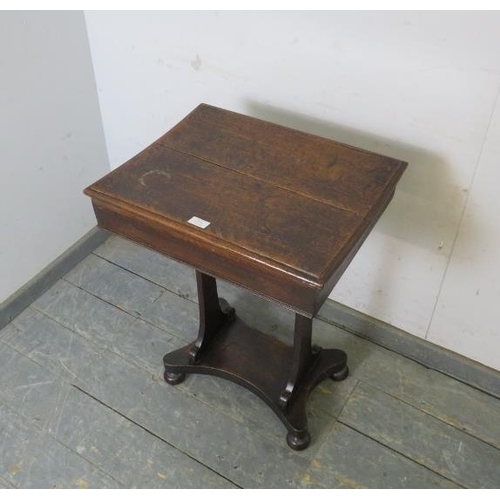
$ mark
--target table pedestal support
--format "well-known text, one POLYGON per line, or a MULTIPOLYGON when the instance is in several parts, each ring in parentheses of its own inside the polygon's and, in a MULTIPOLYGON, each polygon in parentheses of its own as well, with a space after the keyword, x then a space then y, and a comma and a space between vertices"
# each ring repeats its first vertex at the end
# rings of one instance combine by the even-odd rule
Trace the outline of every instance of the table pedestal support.
POLYGON ((219 299, 215 278, 196 271, 199 301, 200 325, 197 340, 164 356, 165 376, 166 383, 174 385, 183 381, 186 373, 196 373, 220 376, 249 389, 267 403, 288 429, 287 442, 292 449, 299 450, 306 449, 310 442, 310 435, 308 430, 306 408, 308 394, 320 382, 329 376, 334 380, 342 380, 348 375, 347 355, 339 349, 324 349, 311 345, 312 319, 296 313, 293 346, 289 346, 246 325, 224 299, 219 299))

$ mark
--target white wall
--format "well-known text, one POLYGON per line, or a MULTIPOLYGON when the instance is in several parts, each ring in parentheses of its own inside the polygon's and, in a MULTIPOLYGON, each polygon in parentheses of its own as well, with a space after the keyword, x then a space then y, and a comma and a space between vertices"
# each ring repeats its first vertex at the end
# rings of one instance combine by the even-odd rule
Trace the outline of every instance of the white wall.
POLYGON ((498 303, 500 266, 494 257, 500 238, 500 226, 493 221, 499 204, 492 190, 500 178, 493 154, 500 135, 499 126, 492 127, 480 163, 479 160, 500 86, 500 12, 171 12, 86 12, 86 16, 111 166, 117 166, 155 140, 202 101, 408 160, 410 165, 399 186, 394 200, 331 296, 335 300, 500 370, 500 342, 494 330, 500 322, 498 303))
POLYGON ((497 101, 491 123, 470 190, 463 218, 459 229, 455 246, 437 303, 427 338, 450 349, 459 351, 492 367, 500 367, 500 215, 499 183, 500 179, 500 100, 497 101))
POLYGON ((7 298, 57 257, 96 224, 89 199, 82 194, 82 189, 109 169, 83 12, 21 12, 1 11, 0 16, 0 296, 0 302, 7 298))

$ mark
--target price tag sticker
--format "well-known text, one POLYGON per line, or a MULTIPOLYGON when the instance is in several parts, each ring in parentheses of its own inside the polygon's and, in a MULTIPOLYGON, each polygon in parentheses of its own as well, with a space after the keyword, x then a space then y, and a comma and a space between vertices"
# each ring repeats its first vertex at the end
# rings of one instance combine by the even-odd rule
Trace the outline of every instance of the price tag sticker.
POLYGON ((192 216, 187 222, 197 227, 204 229, 210 225, 210 222, 207 221, 200 218, 196 216, 192 216))

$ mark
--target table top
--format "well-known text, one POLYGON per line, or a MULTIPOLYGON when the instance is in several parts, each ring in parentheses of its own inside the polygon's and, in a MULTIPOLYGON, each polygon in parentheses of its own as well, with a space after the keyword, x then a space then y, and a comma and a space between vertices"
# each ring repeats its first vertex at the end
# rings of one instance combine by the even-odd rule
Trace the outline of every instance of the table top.
MULTIPOLYGON (((282 273, 318 289, 323 289, 327 283, 337 280, 391 199, 396 185, 406 167, 406 162, 366 151, 330 140, 204 104, 201 104, 170 131, 136 156, 89 187, 85 191, 95 202, 119 207, 123 211, 163 224, 190 241, 202 242, 208 252, 234 254, 238 263, 250 262, 275 273, 282 273)), ((197 262, 171 255, 196 266, 197 262)), ((246 284, 228 275, 220 277, 246 284)))

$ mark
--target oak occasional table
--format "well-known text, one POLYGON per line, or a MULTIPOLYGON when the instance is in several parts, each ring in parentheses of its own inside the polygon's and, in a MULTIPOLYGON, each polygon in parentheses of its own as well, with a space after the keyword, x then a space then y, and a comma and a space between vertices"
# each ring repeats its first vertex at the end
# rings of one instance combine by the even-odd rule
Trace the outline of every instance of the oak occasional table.
POLYGON ((183 382, 186 373, 200 373, 224 377, 251 390, 268 404, 288 429, 287 440, 290 447, 297 450, 306 448, 311 440, 307 425, 306 406, 308 394, 323 379, 343 380, 348 373, 346 352, 336 349, 325 349, 311 345, 312 320, 393 196, 395 187, 407 163, 208 105, 201 104, 171 130, 139 154, 86 189, 85 193, 91 197, 99 226, 196 268, 200 323, 196 339, 186 346, 164 356, 165 381, 171 385, 183 382), (226 301, 218 296, 216 278, 224 279, 293 310, 295 314, 293 345, 289 346, 244 324, 226 301))

